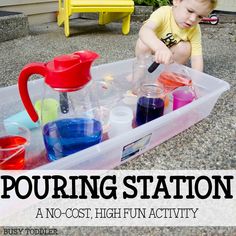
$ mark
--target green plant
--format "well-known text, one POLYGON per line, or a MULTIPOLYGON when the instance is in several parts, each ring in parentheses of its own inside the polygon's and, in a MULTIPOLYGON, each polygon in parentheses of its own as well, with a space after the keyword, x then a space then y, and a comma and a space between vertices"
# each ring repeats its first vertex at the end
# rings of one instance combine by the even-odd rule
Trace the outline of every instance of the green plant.
POLYGON ((157 7, 160 6, 168 5, 170 4, 170 0, 134 0, 135 5, 144 5, 157 7))

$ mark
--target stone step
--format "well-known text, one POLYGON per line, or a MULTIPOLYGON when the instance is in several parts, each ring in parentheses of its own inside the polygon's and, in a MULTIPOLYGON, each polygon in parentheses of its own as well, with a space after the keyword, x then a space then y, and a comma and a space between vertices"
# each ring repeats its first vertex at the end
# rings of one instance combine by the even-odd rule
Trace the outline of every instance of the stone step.
POLYGON ((14 39, 26 36, 29 32, 29 28, 28 19, 23 13, 18 12, 0 11, 0 42, 4 42, 5 41, 14 39))

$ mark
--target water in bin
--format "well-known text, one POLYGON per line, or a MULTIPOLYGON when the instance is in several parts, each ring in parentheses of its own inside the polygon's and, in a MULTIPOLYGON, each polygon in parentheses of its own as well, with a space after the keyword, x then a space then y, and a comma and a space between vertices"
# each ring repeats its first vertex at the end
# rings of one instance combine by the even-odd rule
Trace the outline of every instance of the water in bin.
POLYGON ((46 63, 31 63, 25 66, 20 73, 18 82, 21 99, 29 115, 34 122, 40 121, 43 137, 48 159, 52 161, 69 155, 96 144, 100 142, 102 138, 102 126, 99 115, 97 112, 99 104, 95 92, 91 90, 90 83, 91 78, 90 69, 92 62, 99 56, 94 52, 90 51, 80 51, 66 55, 61 55, 46 63), (44 88, 42 92, 42 97, 38 103, 34 107, 30 99, 27 87, 28 78, 34 74, 41 74, 44 78, 44 88))

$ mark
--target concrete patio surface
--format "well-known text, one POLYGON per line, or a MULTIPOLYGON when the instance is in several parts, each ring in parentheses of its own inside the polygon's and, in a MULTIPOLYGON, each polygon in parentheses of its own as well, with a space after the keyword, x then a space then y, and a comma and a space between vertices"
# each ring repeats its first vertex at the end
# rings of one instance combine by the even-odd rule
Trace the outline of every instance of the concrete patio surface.
MULTIPOLYGON (((226 81, 230 84, 231 88, 220 97, 210 115, 205 119, 178 135, 172 138, 151 150, 119 167, 119 169, 159 169, 164 170, 169 169, 197 169, 201 170, 228 169, 236 170, 236 15, 233 20, 222 22, 215 26, 208 24, 202 24, 203 42, 205 69, 206 73, 226 81)), ((55 23, 46 24, 30 27, 30 35, 26 37, 0 43, 0 87, 11 85, 16 83, 20 71, 25 64, 35 61, 49 61, 56 55, 64 54, 86 49, 93 50, 100 54, 100 59, 95 62, 95 64, 101 64, 134 57, 134 49, 141 23, 132 23, 129 35, 125 36, 121 34, 121 24, 117 23, 113 23, 106 26, 98 26, 96 22, 92 20, 88 21, 77 20, 73 20, 72 35, 68 38, 64 37, 63 28, 58 27, 55 23)), ((118 235, 125 235, 130 236, 137 235, 236 235, 236 227, 230 227, 114 227, 58 227, 58 235, 76 236, 77 235, 118 235)), ((4 231, 1 227, 0 234, 4 231)))

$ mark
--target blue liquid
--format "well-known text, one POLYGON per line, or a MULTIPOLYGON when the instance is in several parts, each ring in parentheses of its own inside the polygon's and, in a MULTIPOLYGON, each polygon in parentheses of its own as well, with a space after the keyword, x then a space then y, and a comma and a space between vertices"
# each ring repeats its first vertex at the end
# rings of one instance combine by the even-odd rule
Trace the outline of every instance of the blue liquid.
POLYGON ((164 101, 160 98, 154 98, 140 97, 137 104, 136 121, 137 126, 139 126, 155 119, 162 116, 164 111, 164 101))
POLYGON ((58 159, 69 155, 89 147, 96 144, 100 142, 102 138, 102 126, 100 122, 94 119, 80 118, 73 119, 63 119, 52 122, 47 123, 43 128, 43 133, 44 141, 46 148, 49 160, 53 161, 58 159))

